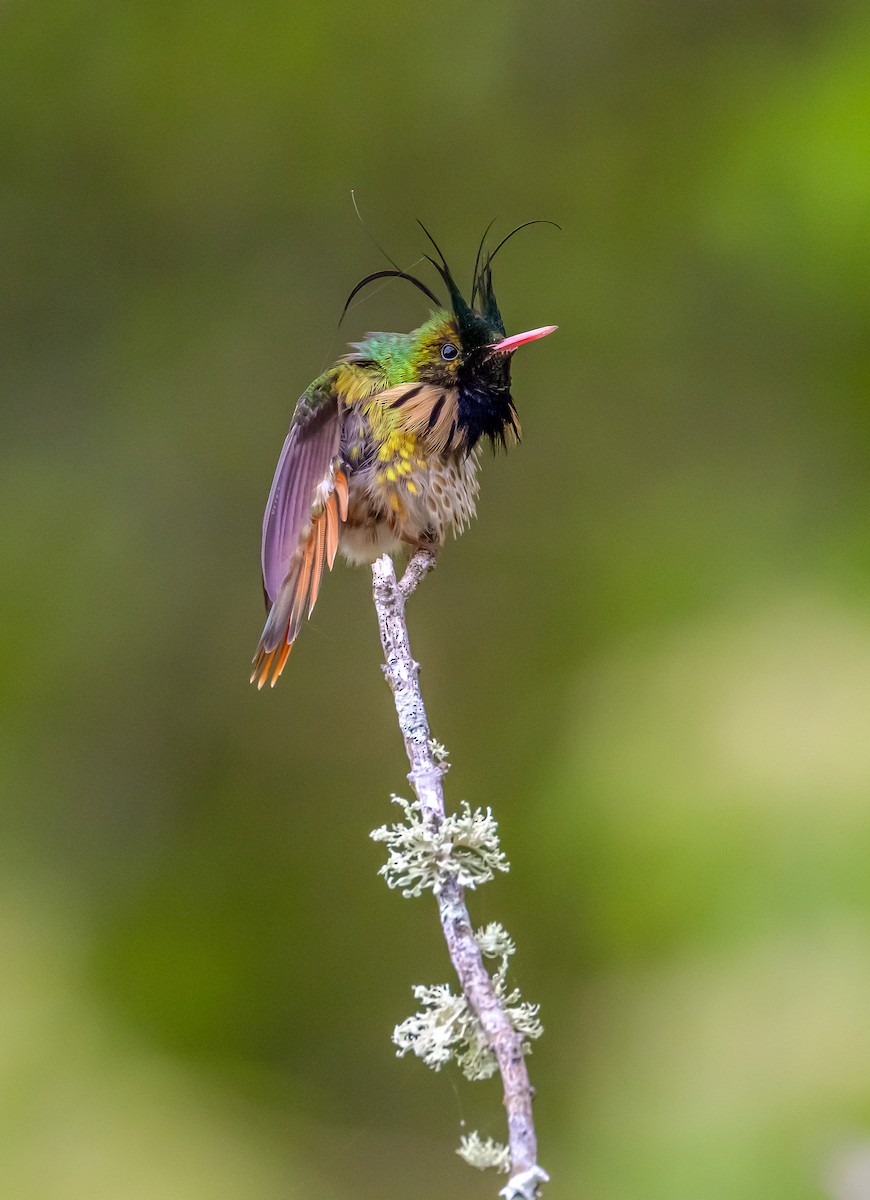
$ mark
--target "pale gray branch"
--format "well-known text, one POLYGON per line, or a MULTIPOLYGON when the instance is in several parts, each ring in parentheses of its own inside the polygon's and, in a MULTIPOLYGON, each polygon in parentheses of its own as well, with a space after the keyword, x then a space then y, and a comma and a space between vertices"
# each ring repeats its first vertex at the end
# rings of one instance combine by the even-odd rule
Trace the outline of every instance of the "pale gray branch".
MULTIPOLYGON (((511 1164, 511 1179, 499 1194, 507 1200, 534 1200, 547 1176, 537 1163, 537 1145, 532 1113, 532 1091, 523 1054, 523 1038, 510 1023, 483 960, 464 899, 463 889, 452 879, 446 879, 437 896, 440 918, 449 954, 467 1002, 477 1018, 496 1057, 503 1082, 511 1164)), ((401 582, 397 581, 392 561, 386 554, 373 564, 373 590, 385 660, 385 674, 393 692, 399 723, 411 769, 408 777, 420 803, 424 819, 435 829, 446 819, 442 781, 445 768, 434 754, 427 716, 419 685, 419 666, 411 654, 404 609, 406 599, 435 564, 435 553, 421 549, 412 556, 401 582)))

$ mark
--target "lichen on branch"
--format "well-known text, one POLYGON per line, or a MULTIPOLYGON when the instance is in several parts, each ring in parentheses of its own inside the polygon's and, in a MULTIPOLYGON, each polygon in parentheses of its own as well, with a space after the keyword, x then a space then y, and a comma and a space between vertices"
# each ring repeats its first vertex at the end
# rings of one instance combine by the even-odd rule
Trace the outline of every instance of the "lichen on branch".
POLYGON ((399 888, 406 898, 421 896, 424 890, 431 889, 436 897, 450 878, 463 888, 473 889, 493 878, 496 871, 508 871, 509 865, 499 845, 497 824, 489 808, 472 810, 467 802, 462 802, 459 812, 446 816, 439 824, 426 819, 419 800, 410 801, 395 795, 391 798, 404 812, 404 821, 379 827, 369 836, 386 844, 389 852, 387 862, 379 869, 390 888, 399 888))
MULTIPOLYGON (((465 996, 454 994, 447 983, 432 986, 418 985, 413 988, 414 997, 423 1007, 396 1027, 392 1036, 400 1057, 411 1051, 431 1068, 437 1070, 453 1059, 469 1081, 484 1080, 497 1072, 499 1064, 480 1022, 465 996)), ((517 988, 508 992, 505 980, 509 956, 516 950, 505 929, 495 922, 475 934, 475 940, 485 957, 499 957, 502 961, 492 977, 495 994, 512 1028, 522 1039, 522 1054, 529 1054, 531 1040, 539 1038, 544 1030, 538 1016, 539 1007, 523 1001, 517 988)))
POLYGON ((508 1147, 488 1137, 484 1141, 476 1130, 460 1138, 460 1146, 456 1152, 461 1157, 470 1165, 480 1170, 493 1169, 502 1173, 507 1173, 510 1169, 510 1155, 508 1147))
POLYGON ((508 869, 491 809, 473 809, 464 801, 455 814, 445 812, 443 781, 448 765, 446 749, 432 738, 419 684, 419 664, 412 658, 404 612, 405 601, 435 564, 434 553, 422 550, 413 555, 400 584, 388 555, 373 563, 373 590, 385 660, 385 675, 392 690, 399 724, 410 764, 409 778, 417 798, 412 801, 393 796, 405 819, 376 829, 371 836, 387 846, 388 860, 379 870, 389 886, 412 898, 431 890, 437 901, 441 926, 461 990, 453 992, 449 984, 418 985, 412 990, 421 1008, 397 1026, 392 1037, 401 1056, 411 1051, 436 1071, 453 1059, 470 1081, 501 1073, 510 1142, 506 1147, 473 1133, 463 1137, 458 1153, 473 1166, 508 1171, 511 1177, 499 1194, 506 1200, 536 1200, 549 1176, 537 1163, 537 1145, 532 1112, 532 1091, 525 1063, 531 1041, 542 1033, 537 1006, 526 1003, 507 983, 508 965, 516 947, 502 926, 494 922, 474 932, 463 895, 508 869), (491 974, 484 960, 497 961, 491 974))

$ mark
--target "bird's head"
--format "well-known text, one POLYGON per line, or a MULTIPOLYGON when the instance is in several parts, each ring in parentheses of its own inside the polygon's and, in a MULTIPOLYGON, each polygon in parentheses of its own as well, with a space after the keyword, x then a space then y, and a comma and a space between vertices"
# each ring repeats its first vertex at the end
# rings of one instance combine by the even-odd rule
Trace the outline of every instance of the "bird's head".
POLYGON ((491 253, 484 250, 486 233, 481 241, 473 271, 470 301, 464 298, 443 255, 424 226, 424 231, 437 252, 438 260, 426 256, 438 272, 449 294, 450 308, 443 305, 429 288, 415 277, 401 271, 384 271, 368 277, 351 294, 373 279, 390 276, 401 277, 413 283, 438 306, 428 321, 409 335, 411 378, 457 395, 457 426, 455 443, 469 453, 483 436, 490 439, 495 447, 519 439, 519 423, 511 395, 511 358, 517 348, 552 333, 557 326, 545 326, 507 337, 492 283, 492 261, 498 251, 523 225, 506 236, 491 253))

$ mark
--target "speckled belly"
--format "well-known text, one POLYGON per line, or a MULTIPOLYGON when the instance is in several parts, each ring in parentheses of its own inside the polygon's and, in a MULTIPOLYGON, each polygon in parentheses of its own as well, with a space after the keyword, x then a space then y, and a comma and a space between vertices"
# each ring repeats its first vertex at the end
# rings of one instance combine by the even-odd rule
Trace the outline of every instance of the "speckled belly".
POLYGON ((469 458, 457 453, 424 460, 416 442, 406 437, 374 447, 370 439, 358 436, 342 442, 342 455, 348 467, 349 495, 348 519, 341 533, 340 550, 351 562, 368 563, 383 553, 394 553, 409 546, 428 545, 441 546, 450 530, 458 535, 476 514, 475 501, 479 488, 477 477, 478 460, 475 452, 469 458))

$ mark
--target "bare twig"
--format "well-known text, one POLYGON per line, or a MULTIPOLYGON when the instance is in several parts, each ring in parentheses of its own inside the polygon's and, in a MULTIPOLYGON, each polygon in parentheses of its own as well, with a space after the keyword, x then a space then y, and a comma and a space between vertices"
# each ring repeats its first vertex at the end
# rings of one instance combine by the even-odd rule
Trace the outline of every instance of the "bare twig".
MULTIPOLYGON (((446 879, 437 896, 440 918, 448 950, 464 995, 496 1057, 503 1082, 509 1134, 511 1180, 500 1193, 507 1200, 534 1200, 547 1176, 537 1163, 537 1145, 532 1113, 532 1093, 523 1053, 523 1038, 511 1024, 493 985, 474 934, 462 888, 453 878, 446 879)), ((385 660, 385 674, 393 692, 400 727, 411 768, 408 777, 419 801, 424 819, 435 830, 446 819, 442 781, 445 768, 435 755, 419 681, 419 664, 412 658, 404 610, 405 600, 435 564, 435 554, 421 549, 412 556, 401 582, 397 581, 392 561, 386 554, 373 564, 373 590, 385 660)))

